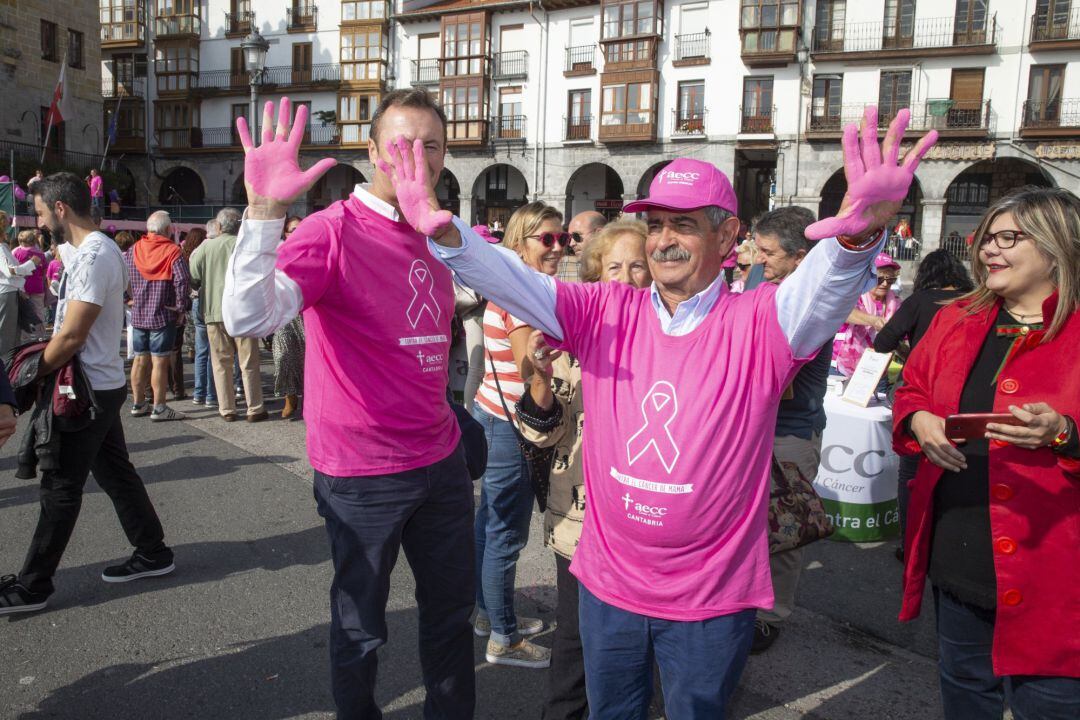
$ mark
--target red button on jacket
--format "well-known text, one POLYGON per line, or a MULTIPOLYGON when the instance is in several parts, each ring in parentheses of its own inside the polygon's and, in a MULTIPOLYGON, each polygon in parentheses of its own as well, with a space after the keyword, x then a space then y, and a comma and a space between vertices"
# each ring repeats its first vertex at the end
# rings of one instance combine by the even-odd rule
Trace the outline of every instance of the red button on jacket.
POLYGON ((1012 606, 1019 605, 1022 601, 1023 597, 1021 591, 1017 589, 1010 589, 1003 592, 1002 600, 1005 605, 1012 606))
POLYGON ((1002 380, 998 387, 1000 391, 1005 394, 1015 394, 1020 388, 1020 383, 1015 379, 1011 378, 1007 378, 1002 380))
POLYGON ((995 541, 995 547, 1000 554, 1011 555, 1015 553, 1017 549, 1016 543, 1013 539, 1006 537, 1002 537, 995 541))
POLYGON ((1000 501, 1006 501, 1011 499, 1014 494, 1013 488, 1009 485, 1002 483, 992 485, 991 492, 993 499, 1000 501))

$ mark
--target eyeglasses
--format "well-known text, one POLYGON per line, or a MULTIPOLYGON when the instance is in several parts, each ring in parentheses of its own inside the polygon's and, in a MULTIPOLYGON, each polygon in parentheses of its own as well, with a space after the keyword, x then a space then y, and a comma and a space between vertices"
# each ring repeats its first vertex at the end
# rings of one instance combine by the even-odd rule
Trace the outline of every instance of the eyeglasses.
POLYGON ((897 281, 899 277, 898 275, 877 275, 877 285, 891 285, 897 281))
POLYGON ((552 248, 557 241, 560 247, 564 248, 570 243, 571 235, 566 232, 553 233, 551 232, 547 232, 537 235, 531 235, 525 237, 537 239, 547 248, 552 248))
POLYGON ((980 243, 980 248, 992 242, 1001 250, 1007 250, 1013 248, 1019 240, 1027 236, 1022 231, 1014 230, 1005 230, 995 233, 988 233, 984 234, 980 243))
POLYGON ((577 232, 573 232, 569 234, 574 243, 579 243, 579 244, 583 241, 583 237, 581 233, 577 232))

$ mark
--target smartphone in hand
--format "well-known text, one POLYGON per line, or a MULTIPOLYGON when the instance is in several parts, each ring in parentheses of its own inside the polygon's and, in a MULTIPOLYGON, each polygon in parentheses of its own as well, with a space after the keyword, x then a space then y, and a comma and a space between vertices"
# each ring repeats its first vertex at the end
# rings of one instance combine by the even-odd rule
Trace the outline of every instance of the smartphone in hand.
POLYGON ((983 438, 987 432, 986 425, 990 423, 1009 425, 1024 425, 1025 423, 1010 413, 972 413, 968 414, 955 414, 945 418, 945 434, 947 438, 969 440, 983 438))

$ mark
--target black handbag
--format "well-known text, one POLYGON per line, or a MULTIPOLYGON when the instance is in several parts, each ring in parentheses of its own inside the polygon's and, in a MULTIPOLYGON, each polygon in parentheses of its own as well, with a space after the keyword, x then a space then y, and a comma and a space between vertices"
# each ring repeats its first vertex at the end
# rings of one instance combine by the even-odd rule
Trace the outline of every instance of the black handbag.
MULTIPOLYGON (((542 448, 527 440, 514 423, 512 419, 513 415, 507 406, 499 381, 491 352, 487 351, 500 400, 509 423, 515 434, 520 450, 525 461, 530 484, 537 502, 540 512, 546 512, 548 492, 550 484, 550 477, 555 456, 555 447, 542 448)), ((526 384, 525 392, 529 392, 526 384)))
POLYGON ((18 317, 18 324, 20 329, 27 333, 32 333, 42 324, 43 319, 38 316, 36 308, 28 296, 24 292, 16 291, 18 305, 17 309, 18 317))

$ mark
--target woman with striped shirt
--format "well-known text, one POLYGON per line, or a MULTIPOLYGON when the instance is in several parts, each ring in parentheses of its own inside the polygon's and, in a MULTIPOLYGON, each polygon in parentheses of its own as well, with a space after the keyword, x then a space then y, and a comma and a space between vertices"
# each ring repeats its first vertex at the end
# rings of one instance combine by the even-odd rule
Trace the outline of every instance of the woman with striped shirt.
MULTIPOLYGON (((550 651, 523 639, 543 630, 542 620, 516 616, 513 603, 517 559, 528 538, 533 496, 525 463, 512 422, 517 422, 512 412, 524 391, 523 378, 531 374, 531 366, 526 358, 528 340, 533 329, 489 301, 484 317, 485 376, 477 394, 472 414, 485 428, 489 452, 475 524, 478 614, 475 625, 476 635, 489 637, 486 658, 489 663, 544 669, 550 662, 550 651)), ((556 209, 536 201, 517 209, 508 221, 502 245, 520 256, 527 265, 554 277, 570 235, 562 230, 562 216, 556 209)))

